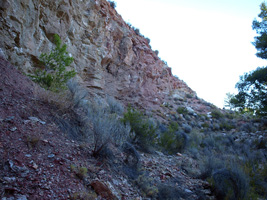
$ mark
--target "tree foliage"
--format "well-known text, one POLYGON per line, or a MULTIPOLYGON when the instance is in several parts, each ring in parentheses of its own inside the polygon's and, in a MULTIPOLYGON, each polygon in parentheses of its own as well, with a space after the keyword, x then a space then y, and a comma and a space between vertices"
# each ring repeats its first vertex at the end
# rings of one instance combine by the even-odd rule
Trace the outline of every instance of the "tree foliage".
MULTIPOLYGON (((228 107, 232 108, 236 108, 241 111, 247 111, 261 115, 267 116, 267 96, 266 98, 267 92, 267 67, 259 67, 255 70, 240 76, 239 82, 235 85, 238 90, 238 94, 234 95, 228 95, 229 100, 227 101, 228 107)), ((256 30, 257 35, 253 43, 258 52, 255 54, 259 57, 263 59, 267 59, 267 7, 265 3, 260 4, 261 13, 258 16, 260 20, 254 19, 252 26, 253 30, 256 30)))
POLYGON ((42 69, 36 69, 34 73, 34 75, 30 75, 31 78, 36 82, 46 89, 53 91, 58 91, 61 89, 65 89, 66 87, 66 83, 70 78, 74 77, 76 73, 74 70, 68 71, 67 72, 66 67, 71 65, 70 64, 74 61, 72 57, 68 55, 67 49, 67 45, 65 44, 62 45, 62 42, 59 36, 60 35, 55 34, 54 37, 55 48, 48 54, 46 53, 42 53, 40 57, 40 61, 41 61, 43 65, 42 69))
POLYGON ((257 16, 260 18, 259 22, 256 18, 253 22, 252 26, 253 30, 256 30, 256 33, 259 35, 255 37, 255 42, 253 42, 254 45, 258 52, 255 54, 259 57, 263 59, 267 59, 267 7, 265 3, 265 2, 260 5, 261 13, 257 16))
POLYGON ((244 75, 240 77, 240 81, 236 84, 236 86, 238 90, 238 94, 231 97, 230 101, 229 103, 240 110, 243 110, 255 112, 259 115, 267 115, 267 67, 261 67, 263 68, 258 68, 255 70, 249 73, 245 73, 244 75))

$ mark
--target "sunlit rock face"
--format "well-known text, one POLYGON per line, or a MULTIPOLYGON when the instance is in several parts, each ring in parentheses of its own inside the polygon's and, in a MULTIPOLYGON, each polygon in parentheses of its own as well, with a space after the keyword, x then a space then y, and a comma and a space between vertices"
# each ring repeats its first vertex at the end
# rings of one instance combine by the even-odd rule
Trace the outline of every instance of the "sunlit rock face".
POLYGON ((162 109, 160 107, 164 102, 173 101, 174 98, 183 98, 187 95, 196 96, 195 92, 190 89, 184 82, 173 76, 170 68, 158 58, 157 54, 150 48, 147 39, 135 33, 135 32, 110 5, 106 0, 61 0, 57 1, 47 0, 11 0, 0 2, 0 55, 22 70, 27 73, 31 72, 38 62, 38 58, 42 52, 49 52, 53 46, 52 40, 54 34, 59 34, 62 40, 68 47, 68 52, 73 56, 74 60, 73 66, 77 72, 77 77, 69 84, 74 92, 80 88, 88 92, 88 97, 97 97, 103 98, 108 95, 114 97, 124 103, 125 105, 129 103, 141 108, 152 110, 162 109))

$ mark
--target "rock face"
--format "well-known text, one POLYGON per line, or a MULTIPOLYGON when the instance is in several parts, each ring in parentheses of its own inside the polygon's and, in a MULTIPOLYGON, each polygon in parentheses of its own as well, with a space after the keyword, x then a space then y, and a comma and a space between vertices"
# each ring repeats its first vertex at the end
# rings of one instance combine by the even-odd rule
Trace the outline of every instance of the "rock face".
POLYGON ((38 62, 38 58, 42 52, 49 52, 53 46, 52 39, 54 34, 59 34, 62 40, 68 47, 68 51, 74 58, 74 67, 77 72, 77 77, 73 80, 72 84, 81 87, 90 93, 88 96, 103 97, 107 95, 112 96, 126 104, 130 103, 138 107, 150 110, 162 109, 159 107, 170 98, 182 98, 188 95, 195 97, 196 95, 185 83, 172 75, 171 69, 165 63, 160 60, 155 52, 151 50, 147 39, 137 34, 110 5, 106 0, 62 0, 58 1, 44 0, 11 0, 9 1, 1 1, 0 6, 0 55, 22 70, 27 73, 31 72, 38 62))

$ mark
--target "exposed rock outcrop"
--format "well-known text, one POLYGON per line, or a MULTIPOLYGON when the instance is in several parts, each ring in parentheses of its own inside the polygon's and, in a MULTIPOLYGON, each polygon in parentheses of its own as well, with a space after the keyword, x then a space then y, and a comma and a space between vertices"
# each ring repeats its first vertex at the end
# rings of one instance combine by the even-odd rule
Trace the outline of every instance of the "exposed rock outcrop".
POLYGON ((195 97, 196 93, 192 90, 182 81, 172 75, 171 69, 164 62, 160 60, 156 54, 150 47, 147 39, 139 35, 128 25, 124 22, 122 18, 110 4, 105 0, 89 0, 85 1, 69 0, 54 1, 48 0, 36 1, 12 0, 10 1, 1 1, 0 6, 0 54, 6 59, 26 73, 31 72, 38 62, 38 58, 42 52, 48 52, 53 48, 52 39, 54 34, 59 34, 63 41, 68 46, 68 50, 74 58, 74 67, 78 74, 73 83, 81 86, 89 91, 90 97, 94 96, 103 97, 106 95, 112 96, 126 104, 130 103, 136 106, 150 110, 161 110, 160 105, 175 98, 183 98, 187 95, 195 97))

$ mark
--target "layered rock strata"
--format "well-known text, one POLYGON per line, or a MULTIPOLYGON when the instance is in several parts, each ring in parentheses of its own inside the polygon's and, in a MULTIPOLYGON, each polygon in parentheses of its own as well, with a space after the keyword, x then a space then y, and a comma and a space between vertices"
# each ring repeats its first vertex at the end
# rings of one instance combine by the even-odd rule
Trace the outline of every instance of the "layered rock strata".
POLYGON ((104 97, 107 95, 122 101, 125 105, 129 103, 141 108, 152 110, 160 109, 160 105, 172 98, 183 98, 187 95, 195 97, 196 93, 192 90, 182 81, 172 75, 171 68, 164 63, 150 47, 147 39, 134 31, 110 5, 106 0, 62 0, 58 1, 44 0, 12 0, 0 2, 0 54, 6 59, 26 73, 32 72, 33 68, 37 66, 38 58, 42 52, 49 52, 53 47, 52 39, 54 34, 59 34, 63 42, 67 44, 69 53, 73 56, 74 60, 73 66, 77 72, 77 77, 72 81, 72 90, 77 92, 78 88, 73 88, 78 85, 88 92, 88 97, 104 97))

